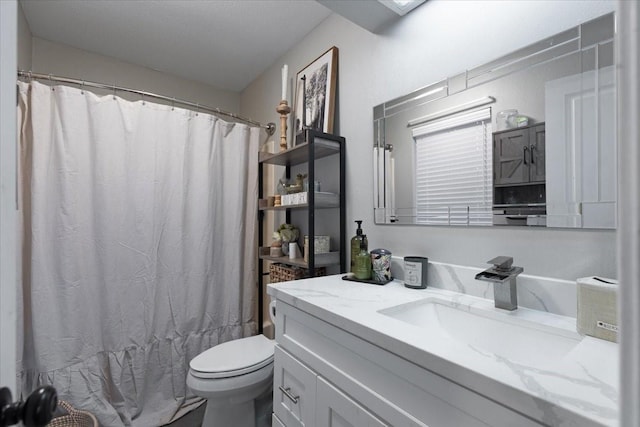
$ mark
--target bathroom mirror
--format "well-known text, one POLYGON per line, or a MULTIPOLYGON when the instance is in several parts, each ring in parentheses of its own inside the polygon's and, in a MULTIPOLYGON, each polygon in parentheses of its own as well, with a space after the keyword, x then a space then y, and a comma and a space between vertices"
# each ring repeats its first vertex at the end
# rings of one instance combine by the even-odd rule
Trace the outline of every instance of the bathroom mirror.
POLYGON ((374 215, 376 224, 400 224, 482 226, 509 225, 611 229, 616 227, 616 145, 615 122, 614 17, 611 13, 544 39, 483 65, 467 70, 421 89, 374 107, 374 215))

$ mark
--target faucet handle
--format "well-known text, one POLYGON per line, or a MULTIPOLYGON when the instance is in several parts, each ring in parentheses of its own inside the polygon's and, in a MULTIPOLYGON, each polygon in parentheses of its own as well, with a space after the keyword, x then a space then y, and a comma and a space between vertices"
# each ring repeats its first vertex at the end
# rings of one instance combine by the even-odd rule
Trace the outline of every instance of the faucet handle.
POLYGON ((492 264, 493 264, 496 269, 497 270, 508 271, 511 269, 513 262, 513 257, 505 256, 499 256, 487 261, 487 263, 492 264))

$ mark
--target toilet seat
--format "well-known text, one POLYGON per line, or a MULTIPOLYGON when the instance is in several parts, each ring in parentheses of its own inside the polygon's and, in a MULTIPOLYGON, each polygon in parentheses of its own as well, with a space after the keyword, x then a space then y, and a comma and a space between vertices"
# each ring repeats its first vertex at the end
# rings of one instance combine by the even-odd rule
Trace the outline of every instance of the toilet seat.
POLYGON ((226 342, 215 346, 209 349, 192 359, 190 363, 191 373, 194 377, 205 379, 228 378, 247 374, 258 370, 272 363, 273 361, 273 354, 274 342, 263 335, 258 335, 249 337, 226 342))

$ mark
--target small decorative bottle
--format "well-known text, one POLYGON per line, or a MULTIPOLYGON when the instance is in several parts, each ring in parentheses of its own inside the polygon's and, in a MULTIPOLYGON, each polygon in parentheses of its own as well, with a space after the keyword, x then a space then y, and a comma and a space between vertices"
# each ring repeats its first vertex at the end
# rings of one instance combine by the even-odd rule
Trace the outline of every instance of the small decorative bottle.
POLYGON ((355 262, 353 270, 354 276, 358 279, 363 280, 367 280, 371 279, 371 259, 370 255, 367 250, 367 246, 366 235, 363 235, 363 238, 360 242, 360 251, 355 258, 355 262))

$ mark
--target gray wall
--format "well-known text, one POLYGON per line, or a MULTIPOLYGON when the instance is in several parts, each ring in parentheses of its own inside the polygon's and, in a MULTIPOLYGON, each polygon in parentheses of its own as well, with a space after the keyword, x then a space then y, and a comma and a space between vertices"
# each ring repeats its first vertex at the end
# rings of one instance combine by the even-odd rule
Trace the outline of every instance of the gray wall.
POLYGON ((18 70, 30 70, 32 66, 32 35, 24 14, 20 3, 18 3, 18 37, 17 52, 18 70))
POLYGON ((339 64, 336 131, 347 138, 347 204, 348 238, 355 233, 354 219, 364 219, 363 227, 369 238, 370 247, 385 247, 397 255, 424 255, 436 261, 481 267, 485 265, 485 261, 497 255, 513 255, 516 264, 524 267, 525 273, 573 280, 578 277, 596 274, 611 277, 616 277, 616 250, 615 231, 535 230, 519 228, 491 229, 373 225, 372 166, 372 107, 379 104, 491 60, 541 39, 614 10, 615 3, 610 1, 456 1, 430 0, 381 34, 373 34, 334 14, 329 17, 268 69, 242 93, 240 101, 241 113, 262 121, 277 121, 276 105, 280 97, 280 67, 286 62, 289 66, 291 77, 333 44, 339 48, 339 64))
MULTIPOLYGON (((232 112, 239 112, 239 93, 218 89, 209 85, 189 80, 148 68, 121 61, 113 58, 82 50, 36 37, 32 37, 32 62, 31 71, 110 84, 147 91, 212 107, 217 107, 232 112)), ((139 100, 141 97, 120 92, 119 96, 132 100, 139 100)))
POLYGON ((16 391, 16 355, 18 311, 16 306, 18 278, 16 268, 17 229, 16 190, 16 106, 15 69, 17 65, 18 4, 14 1, 0 1, 0 386, 9 388, 12 393, 16 391))

